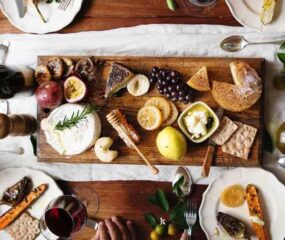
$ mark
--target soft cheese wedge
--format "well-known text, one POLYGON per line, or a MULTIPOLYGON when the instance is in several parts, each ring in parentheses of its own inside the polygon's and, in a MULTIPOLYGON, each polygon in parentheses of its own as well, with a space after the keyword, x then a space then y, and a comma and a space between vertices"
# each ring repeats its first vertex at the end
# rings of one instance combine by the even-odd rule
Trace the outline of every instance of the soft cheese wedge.
POLYGON ((51 145, 57 152, 63 155, 74 155, 79 154, 85 151, 94 145, 96 141, 99 137, 101 132, 101 123, 98 115, 96 112, 88 114, 86 118, 78 122, 77 126, 69 128, 62 130, 55 130, 55 126, 58 122, 63 120, 64 117, 69 118, 71 117, 72 113, 80 111, 81 112, 85 107, 84 105, 74 104, 65 104, 52 111, 48 118, 42 120, 41 127, 44 131, 46 137, 47 143, 51 145))
POLYGON ((273 19, 276 6, 276 0, 263 0, 262 9, 260 13, 260 19, 262 23, 263 24, 265 25, 270 23, 272 20, 273 19))

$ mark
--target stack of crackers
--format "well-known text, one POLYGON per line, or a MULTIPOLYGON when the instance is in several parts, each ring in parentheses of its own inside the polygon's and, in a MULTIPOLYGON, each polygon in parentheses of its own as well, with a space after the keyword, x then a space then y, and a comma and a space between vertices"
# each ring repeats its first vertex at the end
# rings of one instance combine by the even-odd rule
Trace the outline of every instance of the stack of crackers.
POLYGON ((235 122, 231 120, 227 117, 223 117, 220 127, 211 138, 214 143, 222 146, 222 151, 229 154, 245 159, 248 159, 257 131, 257 129, 253 127, 239 122, 235 122))

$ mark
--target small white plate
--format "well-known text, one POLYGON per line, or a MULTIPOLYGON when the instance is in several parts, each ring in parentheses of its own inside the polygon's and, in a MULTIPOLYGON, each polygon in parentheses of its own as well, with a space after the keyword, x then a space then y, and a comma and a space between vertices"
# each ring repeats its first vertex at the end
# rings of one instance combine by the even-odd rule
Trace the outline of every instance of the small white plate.
MULTIPOLYGON (((25 176, 29 177, 32 181, 33 187, 37 187, 41 184, 46 183, 48 184, 48 188, 44 194, 27 210, 31 215, 37 219, 40 219, 46 207, 50 201, 57 197, 62 195, 63 193, 52 178, 46 174, 40 171, 26 168, 10 168, 0 172, 0 199, 2 199, 2 196, 5 190, 17 182, 25 176)), ((5 229, 0 232, 0 240, 8 240, 13 239, 6 233, 5 229)), ((1 204, 0 209, 0 214, 4 213, 8 208, 7 206, 1 204)), ((36 239, 44 239, 41 235, 36 239)))
POLYGON ((203 195, 203 198, 199 212, 201 226, 205 233, 208 239, 215 240, 222 239, 224 240, 233 239, 226 236, 216 236, 214 235, 217 224, 216 216, 219 211, 227 213, 243 221, 247 226, 251 235, 251 240, 257 240, 257 238, 254 234, 251 225, 247 205, 246 203, 240 207, 236 208, 229 208, 220 203, 220 194, 228 185, 239 184, 246 187, 247 184, 253 184, 257 186, 261 197, 265 219, 265 223, 272 240, 283 240, 285 237, 285 228, 279 225, 285 223, 285 207, 284 203, 285 195, 285 186, 281 184, 275 176, 269 172, 258 168, 235 168, 237 169, 227 171, 218 176, 209 186, 203 195))
POLYGON ((23 19, 19 17, 17 8, 15 0, 0 0, 0 6, 3 13, 15 27, 25 32, 42 34, 51 32, 55 32, 60 30, 70 24, 74 18, 81 8, 83 0, 72 0, 66 11, 58 10, 59 3, 53 2, 47 5, 46 0, 39 1, 39 8, 47 21, 47 23, 43 23, 39 16, 37 15, 36 11, 33 6, 29 5, 27 7, 27 11, 23 19))
POLYGON ((232 14, 239 23, 244 26, 250 28, 263 32, 285 32, 285 1, 281 0, 282 1, 277 1, 277 5, 275 11, 274 19, 270 24, 264 25, 261 22, 259 16, 262 6, 262 0, 226 0, 226 2, 229 7, 232 14))

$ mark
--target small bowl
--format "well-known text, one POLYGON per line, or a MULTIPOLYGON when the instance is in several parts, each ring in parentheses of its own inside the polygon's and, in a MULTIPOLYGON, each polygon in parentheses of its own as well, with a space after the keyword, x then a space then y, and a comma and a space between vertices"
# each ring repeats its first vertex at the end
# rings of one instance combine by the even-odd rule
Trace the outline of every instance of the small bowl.
POLYGON ((180 115, 178 121, 179 126, 183 132, 188 138, 190 140, 195 143, 200 143, 208 139, 218 128, 220 124, 220 122, 217 116, 213 110, 206 104, 203 102, 199 101, 192 104, 183 111, 180 115), (191 133, 189 133, 183 121, 183 119, 191 109, 198 105, 200 105, 202 106, 208 110, 211 117, 213 117, 214 121, 212 127, 209 129, 207 134, 198 139, 193 139, 191 133))

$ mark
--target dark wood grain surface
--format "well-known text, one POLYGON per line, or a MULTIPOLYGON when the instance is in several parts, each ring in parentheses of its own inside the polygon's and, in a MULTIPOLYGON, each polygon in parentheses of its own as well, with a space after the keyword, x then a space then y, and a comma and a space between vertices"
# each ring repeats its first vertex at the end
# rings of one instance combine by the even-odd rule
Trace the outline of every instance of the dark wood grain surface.
MULTIPOLYGON (((206 9, 185 6, 184 1, 188 0, 176 0, 178 8, 175 12, 171 11, 167 8, 165 0, 123 0, 119 1, 115 0, 84 0, 82 8, 71 25, 60 31, 61 33, 98 30, 105 30, 122 27, 128 27, 143 24, 158 24, 162 23, 177 24, 218 24, 234 26, 240 25, 232 16, 224 0, 219 0, 217 5, 211 12, 206 9)), ((0 34, 7 33, 20 33, 21 31, 15 28, 1 12, 0 15, 0 34)))
MULTIPOLYGON (((72 182, 58 181, 59 186, 63 189, 65 193, 69 193, 71 189, 83 187, 88 187, 97 192, 100 202, 98 213, 89 217, 94 217, 99 220, 110 218, 113 216, 123 216, 126 218, 134 221, 138 229, 143 237, 142 240, 148 239, 149 234, 152 229, 148 223, 144 220, 144 213, 152 213, 156 216, 168 217, 159 208, 147 202, 147 198, 151 195, 158 189, 162 189, 166 194, 171 203, 175 200, 175 196, 171 192, 171 183, 167 182, 137 181, 128 181, 86 182, 72 182)), ((202 196, 208 185, 194 185, 191 194, 191 199, 196 202, 198 206, 201 204, 202 196)), ((95 231, 89 228, 85 228, 74 240, 91 240, 95 233, 95 231)), ((199 224, 196 224, 193 230, 193 240, 207 240, 199 224)), ((167 239, 172 240, 180 239, 181 233, 175 237, 167 239)))
MULTIPOLYGON (((115 108, 119 108, 125 113, 128 120, 140 134, 142 138, 138 146, 143 153, 149 160, 152 164, 181 165, 202 165, 207 149, 207 142, 200 144, 195 144, 188 141, 188 152, 179 162, 168 160, 161 156, 156 147, 156 137, 160 129, 155 131, 147 131, 142 129, 139 125, 136 119, 138 110, 144 105, 147 99, 154 96, 161 96, 156 88, 152 87, 150 91, 142 97, 134 97, 125 92, 119 97, 113 97, 108 99, 107 103, 102 110, 98 112, 100 116, 102 124, 102 131, 101 136, 111 136, 115 141, 112 147, 120 152, 119 157, 112 163, 121 164, 144 164, 136 152, 126 146, 116 132, 106 120, 106 115, 115 108)), ((207 66, 210 80, 215 81, 233 82, 230 71, 229 64, 234 59, 226 58, 174 58, 140 57, 133 57, 124 56, 120 57, 103 57, 107 62, 114 61, 122 64, 128 67, 137 73, 142 73, 150 76, 150 72, 153 66, 165 67, 169 69, 173 69, 181 73, 184 81, 186 81, 198 71, 202 66, 207 66)), ((261 164, 262 119, 262 109, 263 95, 258 103, 249 109, 240 113, 234 113, 225 111, 225 115, 236 121, 239 121, 257 128, 258 132, 255 140, 248 160, 242 159, 222 152, 221 147, 217 147, 217 152, 212 163, 219 166, 257 166, 261 164)), ((79 155, 71 156, 63 156, 58 154, 46 141, 43 131, 39 127, 38 136, 38 160, 46 162, 102 163, 96 157, 93 150, 91 149, 79 155)), ((195 101, 202 101, 206 103, 215 110, 218 108, 210 92, 200 92, 196 94, 195 101)), ((86 101, 93 104, 98 104, 92 95, 104 90, 107 81, 103 77, 94 90, 89 91, 90 95, 86 101)), ((242 59, 251 65, 261 76, 262 65, 265 59, 242 59)), ((38 119, 39 123, 43 118, 48 117, 48 113, 38 110, 38 119)), ((38 64, 42 64, 46 63, 49 57, 38 57, 38 64)), ((180 113, 188 106, 182 103, 176 103, 180 113)), ((176 123, 174 126, 178 127, 176 123)))

